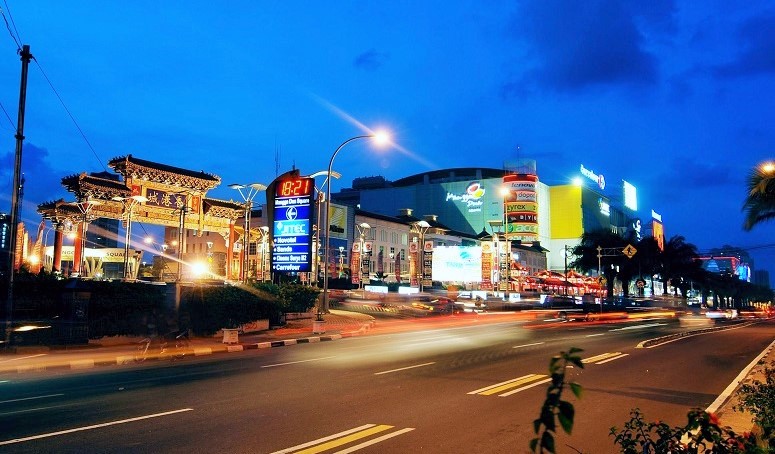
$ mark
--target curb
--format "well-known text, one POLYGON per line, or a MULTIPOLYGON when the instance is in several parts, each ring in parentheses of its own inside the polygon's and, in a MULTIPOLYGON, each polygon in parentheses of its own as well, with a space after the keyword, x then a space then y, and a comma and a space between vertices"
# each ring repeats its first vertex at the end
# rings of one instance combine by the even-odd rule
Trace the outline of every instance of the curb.
POLYGON ((671 334, 643 341, 637 344, 636 348, 653 348, 678 339, 705 334, 711 332, 736 328, 746 326, 752 322, 744 322, 729 326, 717 326, 671 334))
MULTIPOLYGON (((288 346, 293 345, 326 342, 363 335, 376 324, 375 319, 363 324, 355 331, 344 332, 340 334, 322 335, 281 340, 239 344, 226 344, 222 346, 204 347, 194 347, 185 352, 184 356, 204 356, 222 353, 228 353, 288 346)), ((135 360, 134 355, 127 355, 125 352, 112 358, 92 359, 80 359, 54 364, 31 364, 4 368, 0 367, 0 373, 15 373, 19 374, 52 371, 81 370, 105 366, 124 365, 147 362, 156 362, 164 360, 175 360, 175 355, 168 353, 164 354, 150 355, 141 360, 135 360)))

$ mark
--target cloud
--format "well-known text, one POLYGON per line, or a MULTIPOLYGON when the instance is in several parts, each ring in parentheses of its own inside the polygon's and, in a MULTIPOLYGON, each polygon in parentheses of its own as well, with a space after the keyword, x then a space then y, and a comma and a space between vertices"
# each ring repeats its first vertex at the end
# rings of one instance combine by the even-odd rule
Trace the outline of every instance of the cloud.
POLYGON ((622 2, 610 0, 571 1, 555 0, 531 0, 523 3, 512 23, 511 34, 524 44, 530 66, 521 71, 522 77, 508 82, 504 87, 504 94, 520 93, 519 86, 540 88, 562 92, 582 91, 594 87, 629 85, 649 85, 656 82, 658 73, 657 60, 646 48, 644 29, 656 33, 665 33, 672 30, 672 17, 674 10, 672 2, 665 0, 644 6, 637 2, 622 2))
POLYGON ((381 67, 389 58, 389 55, 384 53, 379 52, 374 49, 371 49, 362 53, 356 57, 353 64, 357 68, 369 71, 375 71, 381 67))
MULTIPOLYGON (((25 181, 22 201, 25 209, 25 216, 30 216, 30 208, 42 203, 68 197, 68 192, 61 186, 61 179, 65 176, 51 167, 48 161, 49 153, 47 149, 36 146, 30 143, 26 143, 23 148, 22 159, 22 171, 25 181)), ((15 150, 5 154, 0 155, 0 204, 0 211, 10 211, 15 162, 15 150)))
POLYGON ((736 45, 741 51, 734 60, 726 64, 716 66, 713 71, 717 76, 730 78, 769 73, 775 72, 775 33, 771 32, 775 29, 775 15, 772 11, 768 14, 750 19, 742 23, 735 34, 738 41, 736 45))

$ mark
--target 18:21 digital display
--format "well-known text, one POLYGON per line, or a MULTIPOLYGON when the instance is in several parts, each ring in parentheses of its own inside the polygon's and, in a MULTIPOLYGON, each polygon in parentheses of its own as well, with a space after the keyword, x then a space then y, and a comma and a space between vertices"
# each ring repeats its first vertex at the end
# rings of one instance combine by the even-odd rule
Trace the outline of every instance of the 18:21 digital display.
POLYGON ((276 185, 276 197, 310 196, 314 187, 313 180, 310 178, 297 178, 293 179, 279 181, 276 185))

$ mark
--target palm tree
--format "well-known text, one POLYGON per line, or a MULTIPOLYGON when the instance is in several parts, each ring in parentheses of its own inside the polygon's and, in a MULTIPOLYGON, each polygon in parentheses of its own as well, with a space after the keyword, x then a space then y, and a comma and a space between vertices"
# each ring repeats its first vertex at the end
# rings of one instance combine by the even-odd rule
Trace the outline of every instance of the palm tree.
POLYGON ((613 295, 613 290, 614 280, 617 275, 617 269, 625 265, 624 261, 628 260, 624 254, 620 254, 598 258, 597 246, 605 249, 610 248, 623 249, 627 244, 625 239, 609 230, 603 229, 583 233, 580 244, 574 248, 572 252, 576 259, 569 263, 569 267, 586 272, 600 269, 602 274, 607 279, 607 290, 609 296, 613 295))
MULTIPOLYGON (((692 268, 696 266, 696 262, 698 255, 696 246, 687 242, 683 236, 677 235, 670 238, 665 244, 664 250, 662 254, 662 263, 661 274, 665 290, 667 290, 670 280, 676 289, 676 294, 684 277, 688 283, 692 268)), ((686 298, 686 292, 682 290, 682 297, 686 298)))
POLYGON ((768 220, 775 219, 775 163, 769 162, 757 167, 752 171, 748 179, 747 194, 743 208, 746 214, 743 227, 746 231, 750 231, 755 225, 768 220))

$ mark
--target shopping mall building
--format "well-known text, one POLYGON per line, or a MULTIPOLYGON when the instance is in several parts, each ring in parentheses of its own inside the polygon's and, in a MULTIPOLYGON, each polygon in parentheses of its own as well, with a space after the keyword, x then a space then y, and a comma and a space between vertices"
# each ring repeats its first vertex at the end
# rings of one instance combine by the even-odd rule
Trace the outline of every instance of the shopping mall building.
POLYGON ((394 217, 410 208, 417 217, 432 216, 450 229, 472 237, 500 229, 513 243, 525 245, 538 244, 546 250, 546 265, 549 270, 564 271, 566 260, 564 252, 577 245, 583 233, 601 229, 607 229, 625 236, 633 233, 638 237, 652 234, 659 241, 665 241, 660 216, 651 209, 646 217, 638 209, 636 187, 623 180, 607 180, 603 174, 581 165, 573 184, 548 185, 540 181, 533 160, 508 168, 455 168, 431 171, 406 177, 395 181, 388 181, 381 177, 356 178, 352 186, 332 195, 332 203, 356 207, 365 211, 394 217))

